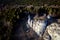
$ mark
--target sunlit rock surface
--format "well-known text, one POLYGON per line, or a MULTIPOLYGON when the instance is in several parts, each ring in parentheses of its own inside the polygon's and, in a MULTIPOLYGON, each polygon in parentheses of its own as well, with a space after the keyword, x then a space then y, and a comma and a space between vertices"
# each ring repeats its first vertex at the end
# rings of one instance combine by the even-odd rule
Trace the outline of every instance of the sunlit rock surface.
POLYGON ((49 40, 48 36, 49 37, 50 35, 51 39, 50 40, 60 40, 60 27, 58 23, 54 23, 50 24, 47 28, 44 36, 44 40, 48 39, 49 40), (47 33, 46 34, 46 32, 47 32, 47 33), (47 37, 46 38, 46 36, 47 36, 47 37))
POLYGON ((47 28, 46 28, 46 23, 44 22, 45 20, 42 20, 42 21, 40 20, 35 21, 35 20, 30 20, 30 19, 28 20, 28 25, 29 25, 29 27, 31 27, 36 33, 39 37, 42 37, 42 35, 44 40, 60 40, 60 27, 59 24, 57 22, 54 22, 52 21, 52 23, 50 25, 47 26, 47 28), (43 33, 45 33, 43 34, 43 33), (45 29, 46 29, 46 30, 45 29), (44 32, 45 31, 45 32, 44 32))
POLYGON ((36 33, 39 37, 42 37, 44 31, 46 27, 46 23, 44 22, 47 20, 36 20, 38 21, 32 20, 29 18, 28 21, 28 25, 30 25, 26 27, 31 27, 36 33))
POLYGON ((42 22, 39 20, 34 23, 33 24, 33 31, 34 29, 36 33, 41 37, 45 28, 46 24, 45 25, 44 21, 42 22), (40 22, 39 23, 39 21, 40 21, 40 22))

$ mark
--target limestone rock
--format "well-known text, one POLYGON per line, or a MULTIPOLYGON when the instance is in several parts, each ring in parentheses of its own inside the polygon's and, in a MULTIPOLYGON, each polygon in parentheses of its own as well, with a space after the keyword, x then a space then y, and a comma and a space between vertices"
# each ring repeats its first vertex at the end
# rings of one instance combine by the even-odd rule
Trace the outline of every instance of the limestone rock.
POLYGON ((51 40, 60 40, 60 27, 58 23, 53 23, 51 24, 47 27, 47 31, 50 36, 51 36, 51 40))

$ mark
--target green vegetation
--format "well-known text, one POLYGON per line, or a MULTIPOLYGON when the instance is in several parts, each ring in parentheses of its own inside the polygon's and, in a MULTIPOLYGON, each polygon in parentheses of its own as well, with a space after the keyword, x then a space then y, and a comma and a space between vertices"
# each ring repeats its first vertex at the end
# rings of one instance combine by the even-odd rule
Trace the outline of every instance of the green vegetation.
POLYGON ((6 4, 12 4, 10 5, 15 4, 27 5, 42 5, 46 4, 51 5, 60 5, 60 0, 0 0, 0 5, 1 3, 6 4))

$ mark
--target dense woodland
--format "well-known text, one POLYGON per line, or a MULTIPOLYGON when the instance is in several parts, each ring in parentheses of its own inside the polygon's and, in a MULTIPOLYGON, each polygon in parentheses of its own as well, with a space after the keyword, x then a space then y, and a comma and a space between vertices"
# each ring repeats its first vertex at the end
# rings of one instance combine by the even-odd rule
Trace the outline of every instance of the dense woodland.
POLYGON ((32 4, 30 5, 41 5, 45 4, 54 5, 60 5, 60 0, 0 0, 0 4, 12 4, 10 5, 15 4, 19 4, 28 5, 32 4))

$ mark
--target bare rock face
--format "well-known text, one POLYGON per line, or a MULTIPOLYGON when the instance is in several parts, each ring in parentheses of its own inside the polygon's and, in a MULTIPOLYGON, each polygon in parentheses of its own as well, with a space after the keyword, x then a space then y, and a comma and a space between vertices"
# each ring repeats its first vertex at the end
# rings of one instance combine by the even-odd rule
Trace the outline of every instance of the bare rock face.
POLYGON ((32 21, 28 21, 29 26, 34 30, 39 37, 42 37, 42 35, 46 25, 44 22, 44 21, 39 20, 37 21, 30 20, 32 21), (32 24, 32 22, 33 22, 33 23, 32 24))
MULTIPOLYGON (((50 24, 47 28, 47 31, 50 36, 51 36, 51 40, 60 40, 60 27, 58 23, 54 23, 50 24)), ((45 37, 46 37, 46 36, 45 35, 45 37)))

